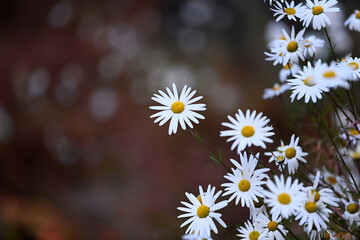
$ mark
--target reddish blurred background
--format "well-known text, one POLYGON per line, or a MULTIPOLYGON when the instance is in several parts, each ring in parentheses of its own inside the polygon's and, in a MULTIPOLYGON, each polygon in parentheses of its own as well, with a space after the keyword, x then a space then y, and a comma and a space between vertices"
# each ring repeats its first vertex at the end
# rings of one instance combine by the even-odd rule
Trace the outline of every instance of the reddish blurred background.
MULTIPOLYGON (((223 147, 223 156, 228 166, 230 157, 237 158, 236 153, 229 150, 230 144, 219 138, 222 122, 227 120, 225 115, 233 115, 238 108, 262 111, 270 117, 278 135, 275 144, 282 138, 288 139, 291 134, 286 124, 286 114, 279 99, 265 101, 261 98, 264 89, 276 82, 279 68, 264 60, 266 45, 264 30, 272 16, 267 4, 262 1, 217 0, 203 1, 147 0, 77 0, 71 1, 39 0, 29 1, 11 0, 0 4, 0 196, 0 239, 179 239, 186 230, 178 228, 183 220, 177 219, 179 202, 186 200, 185 191, 198 194, 198 186, 212 184, 219 189, 224 180, 225 169, 208 158, 206 150, 186 131, 181 131, 175 135, 167 136, 167 126, 159 127, 148 117, 153 113, 149 108, 152 94, 174 82, 181 88, 185 83, 198 91, 207 105, 206 117, 196 129, 214 150, 223 147)), ((230 224, 240 223, 249 217, 247 211, 232 204, 223 211, 225 222, 230 224)), ((340 49, 341 53, 359 53, 359 34, 352 34, 347 49, 340 49)), ((353 12, 357 1, 346 1, 345 16, 353 12)), ((289 97, 285 96, 285 104, 290 112, 289 97)))

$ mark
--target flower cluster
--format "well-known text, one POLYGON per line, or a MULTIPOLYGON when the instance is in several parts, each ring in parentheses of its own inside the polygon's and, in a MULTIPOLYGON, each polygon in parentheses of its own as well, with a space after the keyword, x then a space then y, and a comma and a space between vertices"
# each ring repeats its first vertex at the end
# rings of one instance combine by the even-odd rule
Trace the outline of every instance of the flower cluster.
MULTIPOLYGON (((270 52, 265 52, 268 61, 274 61, 274 65, 281 64, 282 68, 279 73, 280 83, 274 83, 273 88, 265 89, 263 99, 279 96, 291 89, 290 101, 304 99, 305 103, 323 101, 319 106, 310 104, 306 105, 315 115, 315 129, 326 136, 316 136, 312 133, 308 134, 308 144, 301 145, 300 138, 293 133, 289 141, 280 141, 279 145, 273 147, 274 127, 269 125, 270 119, 261 112, 238 109, 234 116, 227 115, 228 121, 221 124, 225 129, 220 131, 220 137, 226 137, 228 142, 232 142, 230 149, 236 150, 240 160, 229 159, 234 167, 228 168, 221 158, 209 148, 210 158, 227 168, 226 181, 220 185, 225 191, 215 191, 215 187, 209 185, 206 191, 199 185, 199 194, 185 193, 188 202, 182 201, 178 210, 184 212, 178 218, 187 218, 180 227, 188 226, 183 239, 212 239, 213 235, 219 233, 215 222, 228 229, 219 211, 232 203, 249 209, 249 219, 230 233, 241 239, 253 240, 270 239, 298 239, 290 228, 289 222, 297 222, 309 239, 340 239, 360 237, 360 175, 359 171, 360 151, 360 114, 353 83, 358 83, 360 78, 360 58, 348 56, 338 59, 336 55, 326 28, 332 23, 328 14, 339 12, 336 0, 306 0, 305 4, 278 0, 269 0, 276 21, 285 20, 289 23, 300 20, 304 28, 298 31, 292 25, 289 33, 283 28, 282 35, 269 43, 270 52), (313 35, 304 35, 311 24, 313 30, 324 30, 333 59, 329 60, 317 57, 319 48, 324 48, 326 41, 313 35), (263 154, 269 159, 267 164, 257 149, 267 149, 263 154), (347 98, 341 98, 346 93, 347 98)), ((152 99, 164 106, 151 106, 150 109, 161 111, 152 115, 161 126, 170 120, 169 134, 177 132, 178 124, 184 129, 194 127, 192 123, 204 118, 198 111, 205 111, 205 104, 194 104, 202 97, 194 97, 196 92, 185 86, 179 96, 177 87, 173 84, 173 92, 167 87, 167 94, 160 90, 152 99)), ((357 9, 344 24, 351 29, 359 31, 360 13, 357 9)), ((206 147, 203 140, 194 129, 193 134, 206 147)))

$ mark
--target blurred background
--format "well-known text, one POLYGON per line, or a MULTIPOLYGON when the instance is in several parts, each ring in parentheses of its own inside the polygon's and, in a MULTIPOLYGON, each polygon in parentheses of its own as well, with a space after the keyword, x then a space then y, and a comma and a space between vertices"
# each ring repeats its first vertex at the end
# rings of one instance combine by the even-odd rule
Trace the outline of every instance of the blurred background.
MULTIPOLYGON (((222 146, 225 163, 229 166, 229 158, 239 158, 229 150, 231 144, 220 138, 221 122, 227 121, 226 115, 234 115, 238 108, 261 111, 270 118, 277 134, 273 143, 278 144, 280 138, 289 139, 292 133, 286 123, 286 113, 280 99, 262 100, 263 90, 278 82, 278 71, 282 68, 264 60, 267 43, 279 34, 268 5, 261 0, 81 0, 37 0, 29 1, 13 0, 0 2, 0 239, 39 239, 43 240, 86 239, 180 239, 185 230, 179 228, 183 220, 176 217, 181 213, 176 209, 186 198, 184 192, 198 193, 198 186, 214 185, 219 189, 226 173, 222 167, 208 158, 207 151, 185 130, 171 136, 167 134, 168 123, 160 128, 149 117, 153 112, 148 107, 156 104, 149 98, 159 90, 176 83, 180 89, 185 84, 197 90, 197 95, 205 96, 201 102, 207 104, 206 118, 196 128, 205 141, 215 150, 222 146)), ((333 36, 339 56, 349 53, 359 57, 359 33, 351 33, 343 27, 343 22, 359 5, 358 1, 344 1, 341 12, 334 17, 333 26, 333 36)), ((248 218, 248 212, 232 203, 223 212, 223 220, 229 224, 241 223, 248 218)), ((284 96, 285 110, 291 111, 288 94, 284 96)), ((223 234, 221 229, 220 234, 216 239, 222 239, 223 234)))

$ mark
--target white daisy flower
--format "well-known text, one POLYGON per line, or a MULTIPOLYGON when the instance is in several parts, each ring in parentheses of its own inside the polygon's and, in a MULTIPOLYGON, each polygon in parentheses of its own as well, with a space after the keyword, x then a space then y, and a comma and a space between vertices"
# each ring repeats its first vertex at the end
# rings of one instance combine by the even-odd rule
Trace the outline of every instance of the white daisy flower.
POLYGON ((299 141, 299 137, 298 136, 295 140, 295 135, 293 134, 290 141, 290 144, 278 148, 279 151, 284 152, 284 153, 289 174, 294 174, 297 169, 298 169, 299 165, 298 161, 301 161, 305 163, 307 162, 303 157, 307 156, 309 154, 305 152, 304 153, 300 146, 298 146, 299 141))
POLYGON ((200 195, 197 199, 193 194, 185 192, 186 197, 189 199, 190 203, 182 201, 181 203, 187 207, 178 207, 177 209, 186 213, 178 216, 178 218, 184 218, 191 217, 183 223, 180 227, 190 224, 186 230, 186 234, 192 233, 197 236, 211 236, 211 229, 216 233, 218 232, 213 219, 214 219, 222 226, 226 229, 226 225, 221 218, 221 214, 214 212, 227 206, 227 201, 223 201, 215 203, 216 199, 220 196, 222 191, 218 191, 215 195, 215 187, 212 187, 209 185, 205 193, 200 185, 199 188, 200 195))
POLYGON ((290 20, 297 21, 298 15, 304 8, 301 3, 295 6, 295 2, 293 1, 290 2, 290 5, 286 0, 284 6, 283 3, 277 2, 276 3, 274 6, 276 8, 270 8, 271 10, 275 12, 273 17, 277 17, 276 19, 276 23, 285 17, 286 17, 290 20))
POLYGON ((278 96, 283 93, 291 87, 287 84, 279 85, 281 84, 275 83, 272 88, 268 88, 264 90, 263 99, 267 99, 272 98, 275 96, 278 96))
POLYGON ((248 222, 245 222, 245 227, 242 226, 237 230, 241 233, 236 235, 239 237, 240 237, 241 240, 253 240, 262 239, 265 235, 264 229, 263 229, 261 225, 257 224, 255 224, 253 225, 250 221, 246 221, 248 222))
POLYGON ((307 195, 302 199, 302 203, 300 208, 298 208, 297 213, 295 220, 299 220, 300 219, 299 225, 303 225, 306 224, 306 231, 309 233, 313 228, 314 225, 318 231, 324 230, 328 227, 326 223, 330 221, 329 220, 328 218, 330 213, 332 213, 332 210, 328 209, 325 204, 321 201, 320 200, 316 201, 315 200, 315 193, 313 193, 309 188, 307 195))
POLYGON ((299 15, 300 18, 303 23, 304 26, 307 27, 311 24, 309 23, 312 22, 312 26, 314 30, 321 30, 321 28, 328 26, 326 25, 331 25, 331 21, 330 19, 326 14, 326 13, 333 12, 338 12, 341 10, 338 8, 333 6, 337 4, 337 0, 306 0, 306 4, 307 8, 304 9, 299 15))
POLYGON ((311 191, 312 194, 314 194, 314 200, 315 202, 320 201, 332 207, 339 207, 338 202, 341 200, 335 196, 333 190, 332 190, 329 188, 325 188, 317 189, 319 184, 321 173, 320 171, 317 171, 314 181, 313 186, 307 187, 307 190, 305 191, 311 191))
POLYGON ((281 216, 286 219, 293 215, 295 215, 297 211, 301 206, 301 200, 304 196, 305 193, 301 191, 303 184, 299 182, 296 178, 292 184, 291 176, 287 178, 286 183, 282 174, 279 179, 278 175, 274 177, 275 183, 270 180, 267 181, 267 185, 268 191, 264 190, 265 197, 264 201, 267 206, 271 208, 270 212, 275 218, 281 216))
POLYGON ((359 209, 360 203, 360 199, 358 199, 354 201, 352 197, 350 195, 349 197, 349 201, 342 199, 342 201, 345 206, 345 211, 343 215, 343 218, 347 220, 351 226, 354 222, 355 223, 359 226, 360 226, 360 213, 359 209))
POLYGON ((284 59, 281 52, 273 53, 264 52, 264 54, 268 56, 268 57, 264 59, 267 61, 273 61, 273 64, 274 66, 278 64, 283 64, 284 59))
POLYGON ((304 51, 304 55, 311 58, 312 57, 317 53, 317 49, 323 47, 324 47, 325 41, 322 39, 315 37, 317 36, 311 35, 305 38, 305 43, 304 47, 305 47, 304 51))
POLYGON ((347 74, 346 77, 349 79, 347 80, 355 81, 359 80, 360 76, 360 58, 356 57, 355 58, 351 57, 348 57, 339 63, 340 68, 341 66, 347 74))
POLYGON ((205 104, 193 104, 202 98, 202 96, 191 98, 196 94, 196 90, 191 92, 191 88, 185 85, 181 92, 180 97, 175 84, 173 84, 173 92, 168 88, 166 88, 168 95, 161 90, 157 91, 161 94, 155 94, 151 99, 164 106, 150 106, 150 109, 160 111, 150 116, 150 118, 156 118, 154 123, 160 122, 159 125, 161 126, 169 120, 171 119, 168 132, 170 135, 177 132, 178 124, 185 130, 187 125, 188 127, 193 128, 191 121, 197 124, 200 122, 196 119, 204 119, 204 117, 195 111, 202 111, 206 110, 205 104))
POLYGON ((350 84, 345 80, 345 74, 343 68, 339 67, 338 66, 336 62, 332 61, 329 66, 327 63, 323 63, 319 65, 319 67, 316 72, 317 76, 315 77, 320 80, 318 81, 321 83, 326 87, 331 89, 331 88, 335 89, 339 87, 343 88, 348 89, 350 88, 350 84))
MULTIPOLYGON (((237 206, 241 199, 241 206, 254 207, 254 201, 258 201, 259 197, 263 198, 264 196, 262 193, 263 189, 261 185, 265 184, 264 178, 265 179, 269 177, 264 173, 270 170, 268 168, 264 168, 256 170, 255 169, 258 162, 256 158, 251 154, 248 159, 246 152, 245 151, 243 156, 240 152, 240 164, 236 161, 231 158, 231 162, 238 168, 234 169, 232 167, 232 173, 233 174, 229 173, 223 177, 231 181, 230 183, 225 183, 220 186, 226 187, 223 196, 231 195, 229 202, 236 198, 235 203, 237 206)), ((260 156, 257 154, 257 158, 260 156)))
POLYGON ((228 115, 228 119, 230 120, 230 123, 226 122, 222 123, 222 125, 231 129, 232 130, 225 130, 220 132, 220 137, 230 137, 226 142, 233 141, 235 142, 231 145, 231 150, 235 149, 236 146, 238 154, 248 146, 249 147, 253 145, 255 146, 259 146, 265 149, 266 147, 265 142, 270 143, 274 142, 269 137, 274 135, 272 126, 265 125, 270 121, 266 116, 263 116, 261 112, 256 116, 256 111, 250 112, 250 110, 247 110, 245 116, 239 108, 238 113, 234 114, 236 119, 228 115))
MULTIPOLYGON (((342 193, 343 185, 344 185, 344 181, 341 176, 339 176, 329 171, 324 167, 323 168, 320 174, 324 177, 319 179, 321 180, 320 181, 321 185, 326 186, 331 186, 336 192, 341 193, 342 193)), ((315 179, 315 176, 309 175, 310 179, 315 179)))
POLYGON ((284 66, 283 67, 279 73, 279 77, 281 82, 285 82, 288 78, 288 77, 298 73, 301 69, 299 65, 297 64, 288 64, 284 66))
POLYGON ((349 27, 350 30, 352 30, 360 32, 360 12, 359 10, 355 10, 353 14, 351 14, 347 20, 346 20, 344 25, 349 27))
POLYGON ((349 127, 342 128, 341 135, 340 133, 340 138, 341 138, 347 142, 353 145, 353 146, 358 144, 360 141, 360 132, 358 131, 360 128, 360 124, 356 124, 356 125, 349 124, 349 127))
POLYGON ((280 40, 278 41, 282 43, 281 44, 278 48, 275 48, 271 49, 272 52, 279 55, 283 57, 283 66, 287 65, 289 63, 293 64, 294 63, 298 63, 300 58, 303 61, 305 61, 304 50, 305 46, 304 48, 305 43, 304 40, 303 35, 306 29, 301 30, 296 36, 295 33, 295 29, 296 28, 292 27, 290 37, 288 34, 284 29, 283 31, 283 35, 284 33, 285 40, 280 40))
POLYGON ((305 103, 308 103, 310 99, 316 104, 317 99, 321 99, 323 91, 328 93, 329 89, 322 85, 316 77, 316 73, 317 69, 321 64, 321 60, 318 60, 314 67, 312 67, 310 62, 308 62, 307 66, 303 66, 303 70, 299 71, 299 73, 294 75, 295 79, 291 79, 287 80, 293 91, 290 97, 292 102, 293 102, 295 98, 299 100, 305 96, 305 103))
POLYGON ((286 168, 287 160, 285 157, 285 152, 279 151, 274 151, 272 152, 266 152, 263 154, 270 157, 268 161, 270 162, 268 163, 274 162, 280 171, 282 171, 282 170, 285 166, 286 168))
POLYGON ((286 236, 288 232, 282 224, 281 225, 282 217, 280 216, 276 217, 278 218, 272 217, 271 219, 267 216, 264 214, 259 214, 256 219, 255 222, 256 222, 261 225, 264 229, 266 239, 271 240, 282 240, 286 239, 282 236, 286 236))

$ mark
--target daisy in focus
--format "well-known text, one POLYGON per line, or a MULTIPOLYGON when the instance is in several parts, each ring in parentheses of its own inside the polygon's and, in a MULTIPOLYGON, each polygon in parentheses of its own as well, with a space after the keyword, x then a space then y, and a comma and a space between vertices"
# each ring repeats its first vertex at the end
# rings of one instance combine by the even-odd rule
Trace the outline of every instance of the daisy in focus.
POLYGON ((349 29, 352 30, 360 32, 360 12, 359 10, 355 10, 353 14, 351 14, 347 20, 345 22, 345 26, 348 26, 349 29))
POLYGON ((346 74, 346 78, 349 80, 354 81, 358 81, 360 78, 360 58, 356 57, 348 57, 343 60, 343 61, 339 63, 339 66, 343 68, 346 74))
POLYGON ((283 63, 282 61, 283 66, 287 65, 288 63, 292 64, 294 63, 298 63, 300 58, 303 61, 305 61, 304 50, 305 41, 303 37, 303 35, 306 29, 305 28, 296 34, 295 33, 295 29, 293 26, 291 30, 290 37, 288 34, 285 30, 283 30, 283 34, 285 39, 282 39, 278 40, 280 46, 276 48, 271 48, 271 52, 282 57, 283 59, 283 63))
POLYGON ((270 213, 276 218, 280 216, 286 219, 293 215, 297 214, 297 210, 301 207, 301 201, 304 197, 305 193, 301 191, 303 184, 299 182, 296 178, 292 183, 291 177, 288 177, 285 183, 284 175, 280 175, 280 178, 277 176, 274 177, 275 183, 270 180, 267 181, 267 186, 268 192, 266 189, 264 192, 265 197, 264 201, 267 206, 271 208, 270 213))
MULTIPOLYGON (((263 198, 264 196, 262 193, 263 189, 261 185, 265 184, 264 178, 265 179, 269 177, 264 173, 270 170, 265 168, 254 170, 258 162, 251 154, 248 159, 246 151, 243 156, 240 152, 240 157, 241 163, 239 164, 236 160, 230 159, 237 168, 236 169, 232 169, 232 173, 229 173, 223 177, 232 182, 229 183, 225 183, 220 186, 226 187, 223 196, 231 195, 229 202, 236 198, 235 203, 237 206, 240 200, 241 202, 241 206, 254 207, 254 202, 258 201, 258 197, 263 198)), ((260 155, 258 153, 257 157, 260 155)))
POLYGON ((307 156, 309 154, 305 152, 304 153, 300 146, 298 146, 299 141, 299 137, 298 136, 295 140, 295 135, 293 134, 290 141, 290 144, 278 148, 279 151, 284 153, 285 159, 285 161, 287 165, 289 174, 294 174, 296 170, 297 170, 299 166, 299 162, 297 161, 301 161, 305 163, 307 162, 303 157, 307 156))
POLYGON ((330 18, 325 14, 327 13, 334 12, 338 12, 341 10, 338 8, 333 6, 337 4, 337 0, 306 0, 306 6, 307 6, 299 15, 300 18, 303 23, 303 26, 308 27, 312 21, 312 26, 314 30, 321 30, 321 28, 325 28, 327 25, 331 25, 331 21, 330 18))
POLYGON ((249 221, 245 222, 245 227, 242 226, 237 230, 241 233, 236 235, 239 237, 243 240, 252 240, 263 239, 264 236, 265 238, 265 232, 261 225, 259 224, 253 224, 249 221))
POLYGON ((213 218, 222 226, 226 229, 226 225, 221 218, 221 214, 214 212, 227 206, 227 201, 223 201, 216 203, 217 198, 221 195, 221 191, 218 191, 215 195, 215 187, 212 187, 209 185, 205 193, 200 185, 199 188, 200 195, 197 199, 193 194, 189 193, 185 193, 186 197, 189 199, 190 203, 182 201, 181 203, 186 207, 178 207, 177 209, 186 213, 178 216, 178 218, 190 218, 183 223, 180 227, 190 224, 186 231, 186 235, 191 233, 197 236, 211 236, 211 230, 217 233, 218 231, 216 227, 213 218))
POLYGON ((289 79, 288 82, 290 86, 291 84, 292 93, 290 97, 292 102, 293 102, 295 98, 299 100, 304 97, 305 99, 305 103, 308 103, 310 99, 316 104, 317 99, 322 99, 322 92, 328 92, 329 90, 327 87, 323 86, 320 82, 316 77, 316 73, 321 64, 321 60, 318 60, 314 68, 309 61, 298 74, 294 75, 295 79, 289 79))
POLYGON ((270 218, 264 214, 259 214, 256 218, 256 222, 261 225, 264 229, 264 233, 266 238, 270 240, 282 240, 286 239, 282 236, 286 236, 288 232, 282 224, 281 225, 282 217, 280 216, 276 217, 278 218, 272 217, 270 218))
POLYGON ((285 17, 286 17, 290 20, 296 21, 298 17, 298 14, 305 8, 302 6, 302 2, 297 5, 296 6, 294 1, 291 1, 289 4, 286 0, 285 2, 284 1, 285 5, 284 7, 283 4, 279 2, 276 2, 274 6, 276 8, 270 8, 271 10, 275 12, 274 15, 274 17, 278 17, 276 19, 276 23, 285 17))
POLYGON ((332 213, 332 210, 328 209, 325 204, 321 201, 319 200, 315 201, 316 195, 315 191, 313 194, 311 190, 308 190, 307 198, 306 196, 302 201, 301 207, 297 210, 297 215, 295 219, 295 220, 299 220, 300 219, 299 225, 304 225, 306 226, 306 230, 309 234, 311 230, 312 230, 314 225, 316 227, 317 231, 325 230, 327 228, 327 224, 325 223, 330 222, 328 218, 330 213, 332 213))
POLYGON ((179 95, 175 84, 173 84, 173 91, 166 87, 167 94, 159 89, 159 94, 155 94, 151 99, 163 106, 150 106, 149 108, 153 110, 158 110, 159 112, 154 114, 149 117, 152 118, 156 118, 154 122, 157 123, 158 121, 160 126, 170 120, 169 129, 168 131, 169 135, 177 132, 178 127, 179 123, 183 130, 185 130, 187 126, 193 128, 192 122, 197 124, 199 123, 198 119, 204 119, 204 116, 195 111, 206 111, 205 104, 195 104, 198 100, 202 99, 202 96, 191 98, 196 94, 196 90, 191 92, 191 88, 185 85, 179 95))
POLYGON ((283 93, 291 87, 287 84, 283 84, 281 85, 277 83, 275 83, 272 88, 268 88, 264 90, 263 99, 267 99, 272 98, 276 96, 278 96, 283 93))
POLYGON ((250 112, 250 110, 247 110, 245 116, 239 108, 237 113, 235 114, 235 118, 228 116, 230 123, 226 122, 222 123, 222 125, 231 129, 232 130, 225 130, 220 132, 220 137, 229 137, 226 142, 234 141, 230 149, 233 150, 237 147, 237 152, 239 153, 247 147, 253 146, 259 146, 265 149, 266 147, 265 142, 270 143, 274 141, 268 137, 274 136, 273 127, 267 125, 270 120, 265 116, 260 113, 256 115, 256 111, 250 112))

